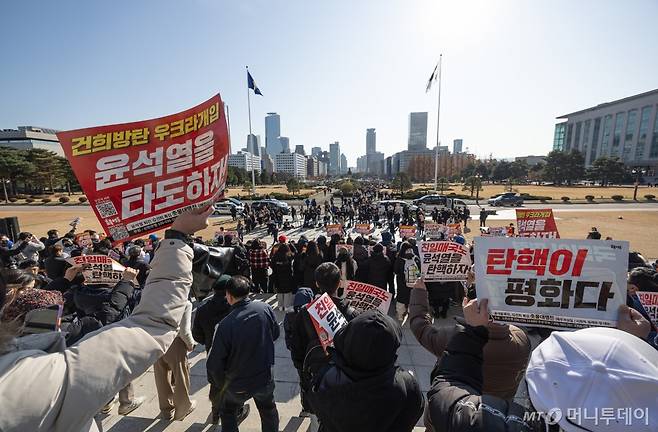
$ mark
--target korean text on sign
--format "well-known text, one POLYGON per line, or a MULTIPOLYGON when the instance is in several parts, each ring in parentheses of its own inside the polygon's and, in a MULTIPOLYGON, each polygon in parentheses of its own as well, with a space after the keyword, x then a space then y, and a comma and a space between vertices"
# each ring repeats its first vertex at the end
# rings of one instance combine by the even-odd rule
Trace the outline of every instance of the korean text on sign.
POLYGON ((527 325, 563 329, 599 326, 612 327, 616 325, 618 309, 626 300, 626 271, 628 252, 628 242, 617 241, 569 240, 549 239, 477 237, 475 241, 475 266, 477 298, 488 298, 491 316, 497 321, 527 325))
POLYGON ((177 215, 190 208, 204 206, 214 195, 223 193, 227 171, 228 135, 221 97, 217 95, 207 101, 184 112, 153 120, 83 129, 58 133, 58 138, 69 161, 102 226, 115 243, 144 235, 168 227, 177 215))
POLYGON ((658 292, 637 292, 637 296, 644 308, 647 313, 652 320, 654 324, 658 326, 658 292))
POLYGON ((327 293, 324 294, 308 305, 307 310, 312 319, 315 330, 324 349, 333 343, 333 339, 336 332, 347 325, 347 321, 327 293))
POLYGON ((518 237, 559 238, 560 238, 557 228, 552 209, 536 209, 528 210, 517 209, 516 212, 517 219, 518 237))
POLYGON ((400 236, 403 237, 411 238, 415 237, 416 233, 416 228, 415 226, 401 225, 399 229, 400 231, 400 236))
POLYGON ((421 265, 421 273, 426 282, 466 281, 471 264, 469 251, 461 244, 448 241, 424 241, 419 243, 419 249, 421 265))
POLYGON ((372 230, 370 224, 356 224, 354 231, 357 233, 362 234, 367 234, 371 233, 372 230))
POLYGON ((374 309, 378 309, 384 314, 388 314, 388 310, 390 306, 392 295, 391 293, 375 286, 355 281, 349 281, 345 293, 345 300, 355 309, 360 313, 367 310, 374 309))
POLYGON ((66 259, 72 265, 80 265, 84 266, 83 275, 85 279, 85 283, 89 285, 98 284, 104 284, 113 285, 121 281, 125 267, 118 263, 108 256, 102 255, 85 255, 66 259))
POLYGON ((331 225, 326 225, 326 231, 329 236, 336 234, 342 235, 343 231, 342 225, 340 224, 329 224, 331 225))

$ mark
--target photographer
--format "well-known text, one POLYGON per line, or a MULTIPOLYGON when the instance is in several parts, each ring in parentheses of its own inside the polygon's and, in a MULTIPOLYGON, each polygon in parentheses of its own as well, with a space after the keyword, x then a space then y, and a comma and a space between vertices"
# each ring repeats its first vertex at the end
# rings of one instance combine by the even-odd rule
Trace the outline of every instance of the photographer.
MULTIPOLYGON (((187 244, 191 234, 208 226, 207 219, 213 208, 209 206, 180 215, 167 232, 158 249, 140 304, 129 318, 108 326, 88 335, 76 345, 64 350, 64 336, 60 333, 47 333, 20 338, 15 328, 4 325, 0 326, 0 404, 3 412, 12 415, 0 415, 0 430, 9 431, 96 430, 92 417, 120 390, 143 373, 162 356, 176 336, 185 307, 192 278, 192 250, 187 244)), ((6 287, 4 282, 0 282, 0 304, 4 303, 6 287)))

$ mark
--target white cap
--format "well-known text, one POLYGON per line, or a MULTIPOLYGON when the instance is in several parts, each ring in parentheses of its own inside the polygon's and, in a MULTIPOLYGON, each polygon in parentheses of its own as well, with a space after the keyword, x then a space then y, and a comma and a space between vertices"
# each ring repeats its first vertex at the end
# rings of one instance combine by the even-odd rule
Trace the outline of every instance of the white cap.
POLYGON ((526 372, 526 379, 531 400, 536 410, 543 413, 555 412, 560 409, 561 419, 554 418, 565 432, 578 431, 658 431, 658 351, 641 339, 625 332, 609 328, 589 328, 571 332, 554 332, 533 351, 526 372), (643 413, 640 417, 638 409, 648 410, 648 425, 643 413), (607 409, 607 416, 612 419, 607 424, 602 409, 607 409), (571 413, 574 418, 570 420, 566 417, 571 413), (612 418, 609 410, 613 410, 612 418))

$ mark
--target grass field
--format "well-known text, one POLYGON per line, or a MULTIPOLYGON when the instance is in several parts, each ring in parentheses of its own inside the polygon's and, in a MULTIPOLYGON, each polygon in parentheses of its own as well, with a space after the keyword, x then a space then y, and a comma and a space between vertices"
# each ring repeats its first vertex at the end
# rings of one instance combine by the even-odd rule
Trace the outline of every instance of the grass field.
MULTIPOLYGON (((626 199, 633 199, 634 186, 597 187, 583 186, 548 186, 526 185, 512 185, 512 191, 519 193, 525 193, 536 196, 547 196, 551 197, 555 200, 560 200, 562 196, 566 196, 573 200, 584 200, 586 195, 591 195, 598 199, 605 199, 609 200, 613 195, 622 195, 626 199)), ((483 190, 479 192, 481 198, 488 198, 493 195, 505 192, 506 185, 488 185, 483 185, 483 190)), ((658 188, 650 188, 646 186, 639 186, 637 196, 638 200, 643 201, 646 194, 658 195, 658 188)), ((458 194, 469 194, 470 191, 462 191, 462 185, 456 184, 452 184, 447 192, 454 192, 458 194)), ((414 189, 423 188, 433 188, 433 184, 414 184, 414 189)))

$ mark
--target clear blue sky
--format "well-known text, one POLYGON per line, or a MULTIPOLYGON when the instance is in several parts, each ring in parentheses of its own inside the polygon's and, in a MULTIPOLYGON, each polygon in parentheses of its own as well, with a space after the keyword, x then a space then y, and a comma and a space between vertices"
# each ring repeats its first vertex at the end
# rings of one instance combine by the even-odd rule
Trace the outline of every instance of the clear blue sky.
POLYGON ((339 141, 351 167, 365 150, 365 128, 377 128, 377 148, 388 155, 406 148, 409 111, 430 111, 429 144, 435 141, 436 93, 425 94, 425 83, 440 53, 444 54, 441 142, 452 145, 453 138, 463 138, 465 147, 479 156, 505 157, 546 153, 551 147, 555 116, 610 100, 658 88, 658 2, 653 0, 449 1, 386 0, 287 1, 255 0, 175 0, 51 1, 14 0, 3 2, 0 41, 2 60, 0 67, 0 128, 27 125, 69 129, 157 117, 186 109, 220 91, 230 108, 233 147, 244 147, 248 134, 245 65, 249 66, 265 97, 252 97, 253 131, 264 139, 264 114, 274 110, 281 115, 283 135, 290 137, 290 144, 328 148, 329 142, 339 141))

